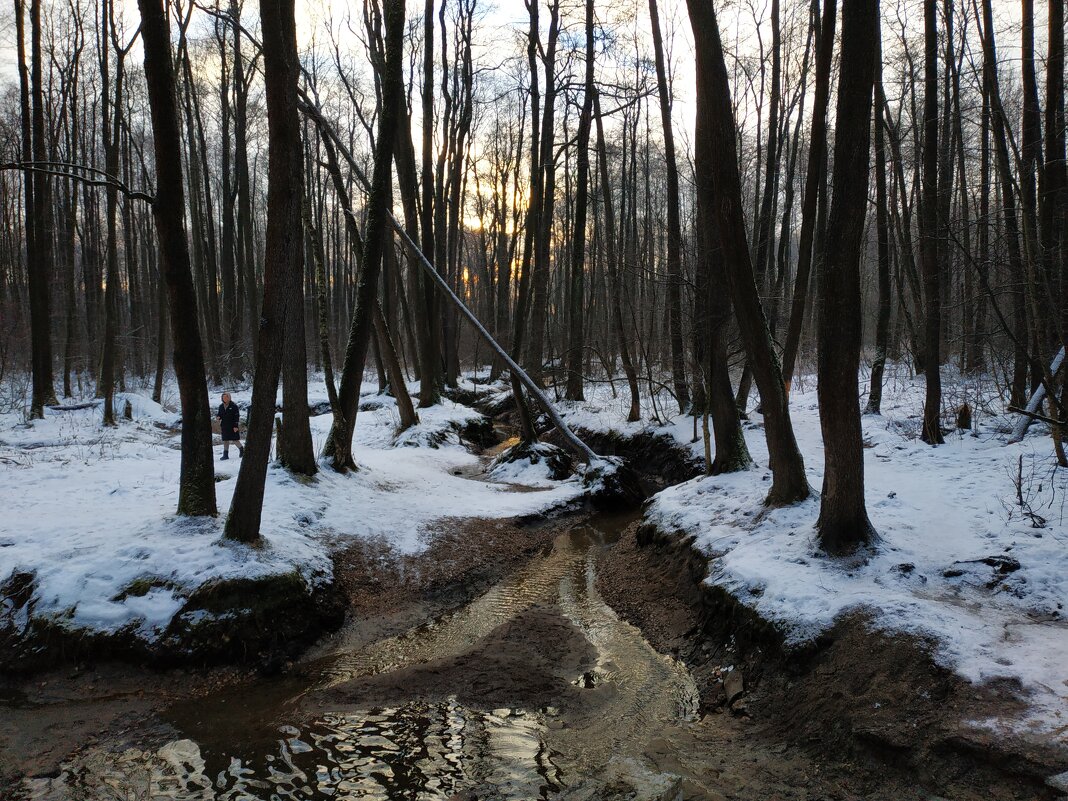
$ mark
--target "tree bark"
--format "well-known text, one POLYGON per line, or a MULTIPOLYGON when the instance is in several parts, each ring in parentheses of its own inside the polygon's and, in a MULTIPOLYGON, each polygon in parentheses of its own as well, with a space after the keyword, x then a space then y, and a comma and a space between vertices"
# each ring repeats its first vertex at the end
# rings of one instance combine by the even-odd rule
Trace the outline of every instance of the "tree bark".
MULTIPOLYGON (((246 543, 259 540, 264 490, 274 425, 277 391, 283 361, 284 341, 293 333, 287 322, 304 254, 300 210, 303 189, 300 175, 302 164, 296 103, 298 73, 294 5, 293 0, 260 0, 268 123, 268 175, 266 247, 263 298, 257 334, 252 398, 245 449, 226 526, 226 537, 246 543)), ((291 425, 284 399, 283 439, 287 427, 299 428, 299 422, 291 425)), ((303 425, 307 426, 306 393, 303 425)), ((279 457, 284 448, 279 441, 279 457)), ((307 365, 303 364, 305 381, 307 365)))
POLYGON ((689 389, 686 379, 682 326, 681 279, 682 270, 681 247, 682 238, 678 173, 671 116, 671 101, 657 4, 657 0, 649 0, 650 20, 665 148, 667 209, 667 247, 666 260, 668 307, 668 330, 670 342, 673 383, 680 413, 684 413, 690 404, 689 389))
POLYGON ((938 445, 944 442, 940 421, 941 405, 940 355, 941 319, 941 267, 939 262, 938 185, 938 48, 936 18, 936 0, 924 0, 925 81, 924 88, 924 125, 921 219, 921 251, 925 308, 925 326, 924 353, 926 389, 923 418, 922 439, 929 444, 938 445))
MULTIPOLYGON (((51 300, 52 241, 51 182, 48 176, 36 170, 25 178, 33 184, 32 195, 27 193, 27 229, 33 228, 32 249, 28 249, 28 269, 30 302, 32 379, 31 418, 42 418, 44 405, 56 403, 52 371, 51 300)), ((45 134, 45 117, 43 85, 41 0, 31 0, 31 54, 29 95, 32 102, 31 120, 32 156, 35 161, 46 161, 48 156, 45 134)), ((21 21, 22 1, 17 1, 16 17, 21 21)), ((28 105, 23 101, 24 115, 28 105)), ((19 45, 25 48, 19 35, 19 45)), ((19 64, 25 63, 23 54, 19 64)))
MULTIPOLYGON (((421 249, 428 254, 435 254, 434 209, 434 179, 432 154, 434 123, 434 0, 425 0, 424 19, 422 108, 421 197, 421 249)), ((440 396, 443 379, 441 344, 441 308, 434 285, 419 272, 418 284, 422 290, 421 304, 424 319, 418 322, 420 329, 420 408, 426 408, 437 403, 440 396)))
MULTIPOLYGON (((302 209, 305 197, 303 169, 304 161, 300 117, 297 104, 300 67, 295 35, 295 24, 290 21, 291 10, 286 10, 282 18, 285 33, 284 46, 278 66, 280 84, 275 95, 276 103, 280 106, 274 129, 269 131, 272 140, 279 139, 279 161, 285 159, 278 172, 283 184, 277 198, 276 217, 268 207, 269 241, 266 259, 285 259, 279 270, 286 280, 282 363, 283 399, 283 421, 278 446, 279 461, 293 472, 308 476, 314 475, 317 469, 309 422, 307 382, 308 364, 305 327, 304 264, 305 247, 302 209), (271 236, 270 223, 284 227, 285 235, 279 238, 271 236)), ((271 55, 265 52, 265 71, 269 69, 271 55)), ((271 200, 271 187, 269 183, 267 199, 271 200)), ((251 259, 251 253, 246 253, 246 259, 251 259)))
POLYGON ((367 214, 367 234, 365 238, 363 264, 357 288, 356 306, 351 325, 339 392, 339 404, 343 418, 332 425, 325 450, 335 470, 345 470, 355 466, 351 450, 360 390, 377 299, 378 278, 381 271, 385 248, 391 245, 390 208, 392 197, 392 162, 396 128, 400 116, 403 58, 404 0, 384 0, 383 9, 386 32, 386 52, 382 86, 382 102, 375 145, 375 163, 367 214))
POLYGON ((594 0, 586 0, 586 61, 584 98, 580 116, 577 144, 577 173, 572 241, 572 256, 569 268, 571 277, 569 289, 569 335, 567 359, 568 374, 565 396, 570 400, 583 400, 583 382, 582 363, 585 347, 584 330, 586 222, 587 216, 589 172, 589 147, 594 89, 594 0))
POLYGON ((830 90, 830 75, 833 51, 836 14, 835 0, 825 0, 821 25, 816 18, 818 11, 818 0, 813 0, 813 25, 820 31, 817 49, 813 113, 805 187, 802 203, 802 214, 798 248, 798 259, 789 319, 783 354, 783 376, 789 393, 801 336, 813 257, 813 242, 817 225, 818 202, 820 194, 820 176, 824 171, 826 162, 827 140, 826 112, 829 104, 830 90))
POLYGON ((867 212, 871 114, 876 58, 880 58, 878 0, 844 0, 842 8, 842 42, 834 160, 833 197, 829 215, 825 253, 820 265, 819 288, 821 304, 818 326, 819 345, 817 390, 825 457, 825 469, 817 529, 821 549, 831 555, 844 555, 873 542, 876 536, 868 518, 864 497, 864 467, 862 430, 858 396, 858 374, 862 331, 860 277, 860 258, 867 212))
POLYGON ((876 351, 871 370, 869 398, 865 413, 880 415, 884 374, 889 342, 892 298, 888 213, 887 209, 886 152, 882 116, 884 101, 882 79, 881 46, 877 51, 876 71, 874 85, 874 113, 876 172, 876 222, 878 261, 878 305, 875 342, 876 351))
MULTIPOLYGON (((550 18, 548 35, 543 57, 545 74, 538 166, 541 175, 538 190, 541 197, 534 233, 531 284, 530 332, 527 348, 526 367, 536 381, 542 382, 544 370, 544 352, 547 322, 553 213, 555 204, 555 160, 554 156, 556 79, 556 52, 560 29, 559 0, 550 0, 549 7, 550 18)), ((531 7, 536 8, 538 0, 531 0, 531 7)))
POLYGON ((694 317, 695 353, 703 379, 705 401, 712 418, 715 454, 708 462, 708 472, 713 475, 749 469, 753 464, 741 426, 741 418, 730 380, 728 359, 727 332, 731 317, 731 302, 724 271, 723 258, 715 231, 715 210, 714 191, 710 176, 712 154, 706 129, 708 118, 698 114, 695 135, 695 158, 697 263, 695 267, 695 312, 694 317))
POLYGON ((1045 120, 1045 158, 1043 170, 1043 196, 1045 200, 1041 221, 1045 268, 1049 277, 1049 285, 1054 288, 1060 286, 1059 297, 1050 298, 1054 308, 1060 307, 1060 318, 1052 321, 1063 345, 1068 345, 1068 165, 1066 159, 1065 105, 1064 2, 1049 1, 1048 8, 1048 43, 1045 120))
POLYGON ((217 513, 215 492, 211 426, 203 357, 184 217, 185 204, 180 153, 181 149, 173 60, 171 52, 169 23, 163 0, 137 0, 141 13, 145 73, 152 121, 157 188, 153 211, 159 242, 161 272, 167 288, 171 334, 174 348, 173 361, 179 389, 182 416, 181 455, 178 513, 186 515, 213 515, 217 513))
POLYGON ((628 423, 638 421, 641 415, 639 390, 636 371, 631 356, 628 341, 628 331, 623 322, 623 298, 619 263, 617 259, 615 214, 613 204, 607 154, 599 96, 594 93, 594 112, 597 129, 597 149, 600 168, 600 181, 603 194, 606 254, 606 267, 610 297, 612 331, 618 341, 622 366, 627 379, 630 396, 630 405, 627 418, 628 423))
POLYGON ((803 500, 810 492, 801 455, 796 442, 789 414, 786 392, 759 297, 746 234, 737 154, 735 122, 726 67, 715 13, 710 3, 699 0, 687 0, 697 52, 697 114, 709 139, 711 162, 709 166, 716 223, 715 233, 725 261, 725 272, 738 323, 761 398, 773 481, 766 503, 772 505, 784 505, 803 500))
POLYGON ((311 213, 310 201, 306 193, 303 200, 302 211, 306 236, 310 239, 310 248, 315 266, 317 315, 320 355, 328 396, 332 412, 337 417, 339 409, 330 348, 330 324, 327 291, 326 259, 321 236, 314 224, 311 213))

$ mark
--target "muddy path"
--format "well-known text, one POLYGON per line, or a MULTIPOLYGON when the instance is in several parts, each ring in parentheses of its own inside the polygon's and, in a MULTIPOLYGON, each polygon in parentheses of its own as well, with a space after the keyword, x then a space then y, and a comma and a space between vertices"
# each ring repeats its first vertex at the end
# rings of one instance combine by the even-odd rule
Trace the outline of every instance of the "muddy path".
MULTIPOLYGON (((723 648, 687 566, 660 548, 638 546, 638 514, 572 513, 560 518, 442 521, 428 536, 427 550, 401 558, 376 542, 356 543, 335 557, 335 575, 350 605, 344 627, 271 675, 233 668, 202 672, 152 671, 118 663, 58 670, 26 680, 0 682, 0 798, 4 801, 243 801, 321 801, 327 799, 592 799, 883 800, 1037 798, 1026 786, 1001 782, 992 796, 985 776, 939 781, 937 796, 902 765, 891 745, 877 759, 856 760, 848 750, 817 746, 774 706, 792 706, 781 693, 776 702, 722 704, 723 678, 735 654, 723 648)), ((804 712, 822 723, 835 709, 804 712)))
POLYGON ((0 700, 0 739, 9 778, 4 799, 428 799, 676 799, 917 799, 931 797, 888 776, 857 785, 848 766, 826 766, 767 732, 754 736, 751 722, 725 714, 702 714, 699 688, 686 664, 653 648, 643 631, 622 619, 604 597, 646 596, 653 588, 636 586, 642 565, 630 563, 629 586, 598 589, 619 573, 600 575, 620 537, 632 538, 635 516, 586 515, 532 525, 470 521, 447 529, 423 555, 403 560, 390 559, 367 545, 339 569, 353 602, 349 625, 277 676, 265 677, 232 672, 147 674, 128 667, 46 677, 0 700))
POLYGON ((447 798, 459 792, 482 798, 549 798, 611 762, 639 757, 647 740, 663 725, 688 720, 696 713, 697 691, 683 665, 654 651, 636 628, 618 618, 595 590, 595 557, 634 516, 542 524, 536 527, 498 526, 493 531, 513 543, 512 555, 491 567, 478 561, 471 524, 436 545, 437 556, 394 567, 377 593, 368 570, 348 572, 355 603, 351 624, 279 676, 225 681, 217 688, 188 684, 157 705, 138 703, 137 676, 99 676, 111 693, 87 700, 98 684, 61 675, 23 692, 20 702, 22 739, 9 736, 7 745, 23 754, 13 769, 32 774, 11 787, 22 798, 90 799, 120 797, 124 790, 144 798, 337 798, 447 798), (61 733, 65 717, 73 713, 94 722, 71 737, 61 733), (35 748, 52 739, 62 742, 48 753, 50 764, 33 765, 35 748), (405 585, 420 589, 403 599, 405 585))

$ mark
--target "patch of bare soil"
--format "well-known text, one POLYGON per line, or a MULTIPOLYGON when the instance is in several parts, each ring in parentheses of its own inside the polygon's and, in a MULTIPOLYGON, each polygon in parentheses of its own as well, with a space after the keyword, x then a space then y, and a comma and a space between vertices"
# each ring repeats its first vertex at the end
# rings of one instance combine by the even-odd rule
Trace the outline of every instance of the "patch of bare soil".
POLYGON ((583 691, 572 682, 592 666, 594 653, 589 643, 579 630, 562 615, 556 605, 534 605, 494 630, 472 648, 460 654, 351 681, 314 695, 310 700, 316 706, 342 711, 349 707, 388 706, 399 701, 439 701, 452 696, 462 705, 474 708, 518 707, 535 710, 551 706, 566 710, 578 704, 583 691))
MULTIPOLYGON (((554 539, 575 523, 570 517, 548 522, 472 519, 446 522, 430 534, 430 548, 417 555, 396 557, 374 543, 361 543, 335 557, 336 576, 350 599, 349 621, 341 632, 324 642, 308 658, 338 650, 340 639, 348 651, 410 630, 412 626, 439 619, 471 601, 536 558, 550 553, 554 539)), ((401 700, 439 700, 447 695, 470 707, 488 708, 510 706, 537 709, 547 706, 566 706, 576 690, 570 681, 588 668, 594 655, 587 640, 553 603, 536 603, 457 654, 355 679, 310 695, 302 706, 332 708, 392 703, 401 700)))
POLYGON ((341 631, 323 640, 315 652, 324 652, 335 647, 339 638, 369 642, 405 630, 415 623, 466 603, 524 564, 536 554, 548 552, 561 529, 559 524, 539 522, 524 525, 523 521, 472 519, 441 522, 427 534, 428 547, 416 555, 397 555, 385 543, 360 541, 334 556, 335 581, 349 600, 346 625, 341 631))
POLYGON ((927 644, 915 638, 874 632, 860 616, 845 620, 806 652, 788 652, 773 629, 721 592, 702 586, 706 563, 686 543, 632 525, 616 546, 601 553, 597 581, 601 594, 621 616, 640 628, 651 645, 686 662, 700 690, 703 718, 687 735, 647 754, 661 770, 700 777, 702 754, 710 758, 705 771, 714 792, 694 798, 771 799, 928 799, 936 796, 963 801, 1059 798, 1059 794, 1044 783, 1047 777, 1065 770, 1064 753, 1052 744, 1001 735, 969 725, 968 721, 1010 716, 1019 711, 1011 696, 991 687, 975 687, 934 663, 927 644))

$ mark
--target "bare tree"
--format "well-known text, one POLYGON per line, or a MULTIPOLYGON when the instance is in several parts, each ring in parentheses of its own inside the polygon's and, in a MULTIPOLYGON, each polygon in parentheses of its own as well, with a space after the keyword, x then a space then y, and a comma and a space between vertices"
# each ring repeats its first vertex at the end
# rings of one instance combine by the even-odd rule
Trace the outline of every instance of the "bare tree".
POLYGON ((390 208, 392 200, 392 161, 402 95, 404 0, 383 0, 383 13, 385 28, 385 61, 382 77, 382 101, 375 144, 375 163, 367 214, 367 227, 362 265, 339 391, 340 420, 334 422, 324 451, 336 470, 344 470, 355 466, 351 450, 364 367, 371 334, 372 318, 377 305, 378 278, 382 268, 385 250, 391 243, 390 208))
POLYGON ((575 194, 569 293, 570 297, 568 327, 569 337, 567 357, 568 374, 567 378, 566 397, 571 400, 583 400, 582 365, 585 347, 584 326, 586 225, 588 200, 589 166, 589 148, 594 92, 594 0, 586 0, 586 56, 584 94, 577 137, 577 173, 575 194))
POLYGON ((875 532, 868 519, 864 497, 864 457, 858 394, 858 375, 862 329, 860 280, 860 258, 867 211, 871 114, 876 58, 880 58, 879 0, 844 0, 842 7, 842 40, 835 137, 833 193, 824 258, 821 262, 819 288, 821 304, 819 319, 818 397, 824 445, 825 463, 820 515, 817 524, 821 549, 832 555, 847 554, 875 540, 875 532))
POLYGON ((683 348, 681 288, 681 247, 682 241, 678 174, 671 114, 671 98, 657 4, 657 0, 649 0, 650 21, 653 44, 665 148, 667 207, 667 254, 666 263, 668 282, 668 321, 673 382, 680 413, 685 411, 689 405, 689 392, 685 371, 685 356, 683 348))
POLYGON ((924 0, 925 81, 924 86, 922 197, 920 218, 925 316, 924 356, 926 388, 922 437, 925 442, 935 445, 944 443, 940 420, 941 408, 940 352, 941 332, 941 267, 939 263, 938 168, 938 47, 935 0, 924 0))
POLYGON ((174 346, 174 366, 179 388, 182 415, 181 454, 178 513, 189 515, 213 515, 217 514, 211 441, 211 423, 197 310, 184 220, 185 206, 181 160, 180 132, 169 24, 163 0, 138 0, 141 14, 145 72, 152 121, 157 190, 153 206, 162 275, 166 284, 171 335, 174 346))
POLYGON ((697 54, 697 90, 698 118, 704 117, 710 148, 710 168, 718 245, 725 263, 725 273, 736 316, 762 402, 773 481, 767 500, 770 505, 790 504, 808 497, 809 491, 803 460, 795 440, 781 373, 759 297, 745 230, 736 141, 737 137, 728 77, 715 13, 710 4, 695 0, 688 1, 697 54))
MULTIPOLYGON (((267 241, 263 296, 256 349, 256 364, 246 446, 226 524, 226 537, 244 542, 259 540, 264 487, 271 446, 278 383, 283 361, 284 340, 293 333, 286 320, 302 300, 300 289, 303 247, 301 208, 303 189, 301 177, 302 156, 297 105, 297 82, 299 73, 293 0, 260 0, 264 63, 268 110, 269 154, 267 241)), ((292 416, 292 397, 285 403, 283 429, 308 425, 305 389, 303 415, 292 416)), ((300 470, 314 473, 314 461, 298 446, 285 454, 300 470)), ((306 363, 301 375, 306 382, 306 363)), ((307 448, 311 447, 308 433, 307 448)))

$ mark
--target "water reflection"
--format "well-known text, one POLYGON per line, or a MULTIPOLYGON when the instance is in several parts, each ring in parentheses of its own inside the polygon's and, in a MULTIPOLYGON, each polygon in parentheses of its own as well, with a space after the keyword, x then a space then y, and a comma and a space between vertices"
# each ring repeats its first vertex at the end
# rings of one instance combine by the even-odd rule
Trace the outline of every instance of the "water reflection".
MULTIPOLYGON (((74 754, 57 777, 28 780, 28 798, 43 801, 309 801, 371 799, 417 801, 447 799, 468 789, 485 801, 546 799, 569 784, 595 781, 606 766, 639 757, 650 738, 696 713, 697 689, 684 665, 656 652, 636 628, 620 619, 596 590, 596 549, 615 540, 634 516, 601 517, 593 524, 577 524, 555 539, 553 547, 467 605, 399 635, 357 647, 342 639, 334 653, 306 662, 286 677, 252 683, 172 706, 159 722, 179 740, 145 746, 151 732, 134 733, 140 749, 115 741, 74 754), (583 705, 568 709, 549 731, 542 713, 515 709, 478 710, 458 704, 448 685, 438 689, 445 701, 409 702, 386 708, 324 712, 317 692, 355 679, 464 654, 488 634, 536 604, 553 604, 583 635, 597 653, 583 705), (320 710, 311 724, 295 726, 300 708, 320 710)), ((519 684, 525 676, 507 677, 519 684)))
POLYGON ((446 799, 464 789, 481 785, 494 788, 494 797, 502 799, 546 798, 562 785, 552 754, 545 748, 541 716, 520 710, 503 709, 486 712, 468 709, 451 700, 434 704, 415 703, 364 712, 325 715, 307 727, 282 726, 274 749, 249 756, 212 752, 188 739, 175 740, 155 750, 128 749, 120 751, 94 750, 82 754, 56 778, 29 780, 29 797, 37 801, 190 801, 316 801, 323 799, 425 800, 446 799))

